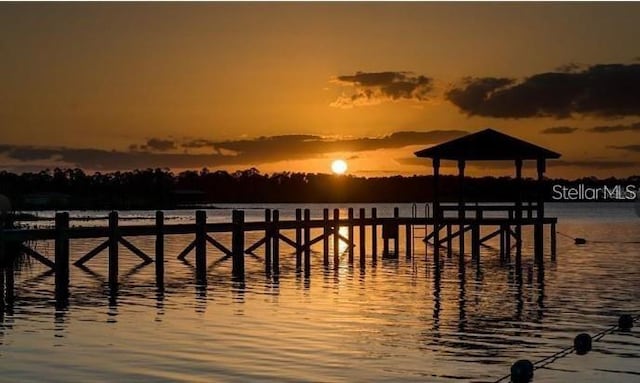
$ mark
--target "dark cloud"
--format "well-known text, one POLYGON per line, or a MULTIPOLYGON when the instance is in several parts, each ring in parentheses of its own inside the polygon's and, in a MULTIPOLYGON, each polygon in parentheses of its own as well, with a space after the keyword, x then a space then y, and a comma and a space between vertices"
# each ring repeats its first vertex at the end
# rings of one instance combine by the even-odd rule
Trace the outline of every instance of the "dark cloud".
POLYGON ((152 151, 159 151, 161 152, 173 150, 177 148, 175 142, 172 140, 160 139, 156 138, 152 138, 147 141, 145 147, 152 151))
POLYGON ((639 122, 628 125, 620 125, 598 126, 587 129, 587 131, 595 133, 610 133, 626 131, 640 131, 640 122, 639 122))
POLYGON ((465 114, 498 118, 552 117, 566 118, 576 114, 606 117, 616 117, 640 115, 640 64, 609 64, 592 66, 582 70, 543 73, 533 75, 521 81, 502 78, 466 78, 463 83, 446 92, 446 98, 461 109, 465 114))
POLYGON ((640 144, 630 144, 630 145, 610 146, 608 147, 615 149, 623 150, 632 152, 636 153, 640 153, 640 144))
POLYGON ((330 105, 340 107, 350 107, 358 105, 367 105, 376 104, 385 101, 407 99, 405 100, 425 101, 433 88, 433 80, 423 75, 414 75, 410 72, 358 72, 354 75, 343 75, 336 78, 338 84, 350 86, 354 89, 348 94, 344 94, 330 105))
POLYGON ((577 128, 565 126, 559 126, 555 127, 552 127, 544 129, 540 132, 543 134, 569 134, 574 132, 579 129, 577 128))
POLYGON ((213 167, 233 165, 254 165, 289 160, 316 158, 332 152, 358 152, 381 149, 399 148, 411 145, 424 145, 437 143, 462 136, 468 132, 453 130, 436 130, 424 132, 404 131, 377 138, 360 138, 336 140, 327 140, 315 135, 288 135, 219 142, 199 139, 183 143, 182 147, 186 149, 197 148, 201 150, 208 149, 209 153, 165 153, 149 151, 111 151, 99 149, 52 148, 16 146, 8 146, 4 153, 10 159, 26 162, 40 160, 50 160, 58 162, 63 166, 76 166, 84 169, 99 170, 117 170, 141 168, 188 168, 213 167))

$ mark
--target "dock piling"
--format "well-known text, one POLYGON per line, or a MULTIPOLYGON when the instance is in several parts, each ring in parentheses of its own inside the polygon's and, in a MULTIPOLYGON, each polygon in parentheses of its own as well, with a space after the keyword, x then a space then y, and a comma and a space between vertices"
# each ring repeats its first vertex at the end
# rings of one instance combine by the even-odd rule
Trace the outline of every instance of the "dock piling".
POLYGON ((232 210, 232 217, 232 274, 235 279, 244 279, 245 275, 244 252, 244 223, 245 215, 243 210, 232 210))
POLYGON ((310 214, 310 209, 305 209, 304 212, 304 275, 307 279, 310 275, 311 265, 311 244, 310 246, 311 238, 311 232, 310 223, 311 219, 310 214))
POLYGON ((55 252, 54 256, 55 262, 55 292, 56 298, 64 300, 68 297, 69 279, 69 240, 68 236, 69 220, 69 215, 66 211, 62 213, 56 213, 55 218, 55 252))
POLYGON ((272 231, 271 214, 272 214, 271 209, 265 209, 265 234, 264 254, 265 274, 270 276, 272 265, 272 241, 274 240, 271 235, 272 231))
POLYGON ((114 292, 118 289, 118 284, 118 246, 119 242, 118 215, 117 211, 112 211, 109 215, 109 234, 108 257, 109 270, 108 271, 109 276, 108 279, 110 289, 114 292))
POLYGON ((348 208, 348 226, 347 224, 348 231, 348 235, 347 237, 349 242, 348 249, 348 257, 349 265, 352 265, 354 261, 354 246, 351 245, 354 243, 354 208, 348 208))
POLYGON ((328 268, 329 262, 329 237, 330 233, 329 216, 329 209, 324 207, 323 212, 323 236, 324 234, 323 243, 323 266, 328 268))
POLYGON ((295 251, 296 257, 296 272, 300 272, 302 269, 302 226, 301 228, 302 222, 302 209, 298 208, 295 211, 295 219, 296 223, 295 234, 295 241, 296 247, 295 251))
POLYGON ((336 270, 339 266, 339 261, 340 257, 339 248, 339 228, 340 212, 338 208, 335 208, 333 212, 333 218, 334 222, 333 233, 333 264, 336 270))
POLYGON ((399 213, 399 209, 398 207, 394 207, 393 218, 394 216, 394 225, 396 226, 396 230, 395 232, 396 234, 393 239, 394 239, 394 251, 397 258, 399 255, 399 230, 397 229, 399 225, 398 223, 399 213))
POLYGON ((276 278, 278 276, 280 271, 279 252, 279 245, 280 241, 279 236, 279 210, 273 210, 272 219, 272 232, 271 230, 273 240, 272 245, 272 264, 273 274, 276 278))
POLYGON ((206 225, 207 215, 205 210, 198 210, 196 213, 196 223, 195 246, 196 280, 198 284, 206 284, 206 279, 207 258, 206 249, 206 225))
POLYGON ((155 262, 156 284, 159 289, 164 289, 164 212, 160 211, 156 211, 156 228, 155 251, 155 262))
POLYGON ((377 262, 377 227, 376 223, 377 219, 377 208, 373 207, 371 210, 372 225, 371 226, 371 237, 372 237, 371 241, 372 263, 374 266, 377 262))
POLYGON ((365 267, 366 259, 365 224, 365 209, 360 207, 359 212, 359 245, 360 265, 361 269, 365 267))

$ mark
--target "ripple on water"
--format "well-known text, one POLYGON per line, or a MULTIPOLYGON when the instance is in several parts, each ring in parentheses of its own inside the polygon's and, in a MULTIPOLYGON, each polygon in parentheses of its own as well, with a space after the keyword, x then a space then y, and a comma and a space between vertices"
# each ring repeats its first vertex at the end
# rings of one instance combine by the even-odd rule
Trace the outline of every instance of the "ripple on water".
MULTIPOLYGON (((572 344, 573 337, 580 332, 596 333, 615 323, 620 312, 638 313, 640 271, 639 244, 623 243, 637 236, 637 221, 608 218, 605 224, 572 211, 559 227, 563 231, 594 240, 585 246, 575 246, 570 240, 559 237, 558 261, 540 267, 531 260, 531 244, 526 242, 522 273, 517 273, 512 264, 501 264, 492 249, 483 249, 481 263, 444 257, 440 274, 434 267, 430 252, 417 240, 414 260, 381 261, 373 268, 369 250, 365 271, 347 266, 346 253, 338 270, 322 268, 321 244, 314 249, 312 275, 307 282, 295 273, 294 256, 282 245, 282 273, 277 283, 264 277, 261 251, 257 258, 247 257, 247 278, 243 284, 231 282, 229 262, 210 267, 207 286, 194 285, 192 257, 183 263, 174 258, 192 239, 186 235, 167 238, 166 291, 158 292, 154 284, 154 265, 139 267, 139 259, 123 250, 120 265, 121 287, 117 296, 108 297, 106 256, 99 256, 87 263, 87 269, 72 268, 69 306, 57 307, 53 298, 53 277, 37 265, 22 270, 16 275, 18 299, 11 309, 4 312, 0 322, 0 381, 85 381, 196 382, 200 381, 347 382, 366 381, 491 382, 506 374, 511 363, 519 358, 538 360, 572 344), (592 242, 602 238, 612 243, 592 242)), ((636 331, 606 335, 587 356, 570 355, 535 373, 537 382, 636 382, 639 378, 640 340, 636 331)), ((72 248, 74 260, 96 246, 100 241, 73 241, 72 248)), ((152 254, 154 238, 136 238, 131 241, 152 254)), ((51 256, 51 244, 39 244, 39 250, 51 256)), ((247 243, 259 240, 259 234, 247 234, 247 243)), ((229 236, 217 235, 218 240, 228 244, 229 236)), ((212 264, 216 257, 211 250, 208 257, 212 264)))

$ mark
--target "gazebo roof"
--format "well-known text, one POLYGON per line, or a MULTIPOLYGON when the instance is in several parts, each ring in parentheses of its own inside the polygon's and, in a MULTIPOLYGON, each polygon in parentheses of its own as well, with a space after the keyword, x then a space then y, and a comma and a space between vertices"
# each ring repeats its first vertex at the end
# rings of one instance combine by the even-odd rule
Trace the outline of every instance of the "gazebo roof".
POLYGON ((523 160, 534 159, 554 159, 558 158, 562 155, 552 151, 519 139, 505 134, 492 129, 487 129, 448 141, 438 145, 415 152, 416 157, 423 157, 448 160, 514 160, 519 159, 523 160))

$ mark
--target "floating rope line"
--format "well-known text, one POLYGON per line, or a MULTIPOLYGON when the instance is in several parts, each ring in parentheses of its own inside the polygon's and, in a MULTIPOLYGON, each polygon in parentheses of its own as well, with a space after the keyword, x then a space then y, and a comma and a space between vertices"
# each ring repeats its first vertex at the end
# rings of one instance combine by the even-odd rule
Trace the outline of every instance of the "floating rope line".
POLYGON ((578 355, 584 355, 591 351, 592 342, 600 341, 605 335, 613 333, 617 331, 630 331, 634 324, 640 319, 640 315, 633 316, 625 314, 620 317, 617 324, 601 331, 593 336, 583 333, 580 334, 574 338, 574 345, 561 350, 553 354, 533 363, 528 360, 519 360, 511 366, 511 373, 496 380, 495 383, 499 383, 511 378, 511 383, 529 383, 533 378, 533 372, 537 369, 543 368, 560 359, 569 355, 574 352, 578 355))
MULTIPOLYGON (((576 245, 586 244, 587 243, 587 239, 579 237, 573 237, 567 234, 557 231, 556 232, 556 233, 562 236, 570 239, 573 240, 576 245)), ((640 244, 640 241, 588 241, 591 243, 601 243, 622 244, 640 244)))

